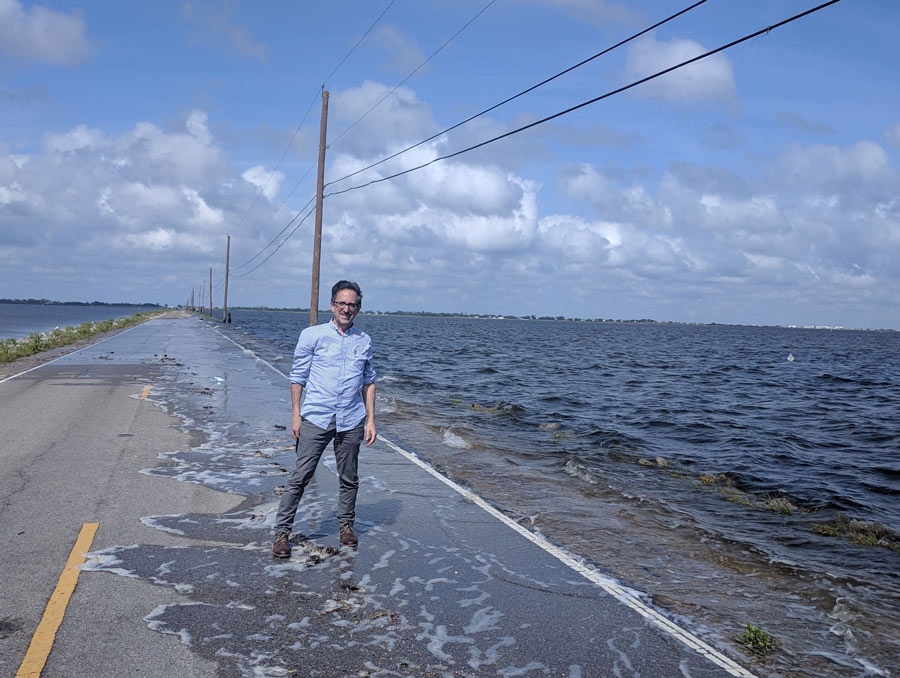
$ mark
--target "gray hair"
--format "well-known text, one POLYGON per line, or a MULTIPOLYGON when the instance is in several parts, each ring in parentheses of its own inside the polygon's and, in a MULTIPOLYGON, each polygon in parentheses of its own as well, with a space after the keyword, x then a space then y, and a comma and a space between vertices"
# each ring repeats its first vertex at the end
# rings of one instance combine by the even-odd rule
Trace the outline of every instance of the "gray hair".
POLYGON ((333 301, 338 293, 343 290, 352 290, 358 295, 358 302, 362 302, 363 295, 359 286, 356 282, 341 280, 334 284, 331 291, 331 300, 333 301))

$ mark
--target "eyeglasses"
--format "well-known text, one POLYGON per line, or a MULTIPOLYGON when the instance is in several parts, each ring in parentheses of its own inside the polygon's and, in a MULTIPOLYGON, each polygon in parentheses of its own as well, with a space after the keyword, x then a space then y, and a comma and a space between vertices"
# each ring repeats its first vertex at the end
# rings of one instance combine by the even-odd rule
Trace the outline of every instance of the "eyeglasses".
POLYGON ((358 310, 360 307, 360 303, 353 303, 341 301, 336 301, 332 300, 332 304, 342 310, 358 310))

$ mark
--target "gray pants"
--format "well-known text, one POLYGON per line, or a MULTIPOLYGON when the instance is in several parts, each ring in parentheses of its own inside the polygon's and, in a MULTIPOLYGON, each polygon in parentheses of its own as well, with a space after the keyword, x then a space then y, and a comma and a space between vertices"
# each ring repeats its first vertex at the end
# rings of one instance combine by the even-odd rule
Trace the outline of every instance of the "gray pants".
POLYGON ((276 519, 275 531, 290 533, 292 529, 296 511, 305 488, 312 478, 325 447, 333 440, 333 444, 339 479, 339 492, 338 521, 340 525, 348 524, 352 525, 355 517, 355 506, 358 487, 358 478, 357 474, 359 449, 363 439, 365 418, 352 430, 337 432, 333 417, 328 428, 322 429, 303 418, 299 436, 296 465, 281 498, 276 519))

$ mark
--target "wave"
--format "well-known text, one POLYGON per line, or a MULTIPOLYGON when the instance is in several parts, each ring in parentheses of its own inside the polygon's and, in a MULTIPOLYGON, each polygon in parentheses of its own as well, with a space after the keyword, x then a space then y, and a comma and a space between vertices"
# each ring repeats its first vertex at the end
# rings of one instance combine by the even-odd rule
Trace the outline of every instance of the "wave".
POLYGON ((456 449, 471 449, 472 445, 449 427, 443 430, 443 443, 447 446, 456 449))
POLYGON ((852 384, 857 382, 853 379, 829 374, 830 373, 825 373, 818 376, 817 378, 822 380, 831 381, 839 383, 843 383, 852 384))
POLYGON ((566 474, 579 479, 591 485, 598 485, 600 482, 600 477, 596 474, 592 472, 582 463, 574 459, 570 459, 565 465, 564 470, 566 474))

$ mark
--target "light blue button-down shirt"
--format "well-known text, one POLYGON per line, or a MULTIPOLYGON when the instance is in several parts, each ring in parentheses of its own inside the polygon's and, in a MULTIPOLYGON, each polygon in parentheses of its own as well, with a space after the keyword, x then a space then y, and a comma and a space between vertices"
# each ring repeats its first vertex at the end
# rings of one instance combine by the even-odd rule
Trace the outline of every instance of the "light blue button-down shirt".
POLYGON ((304 329, 301 333, 295 350, 290 380, 304 387, 305 399, 301 407, 301 415, 319 428, 327 428, 334 416, 338 432, 353 429, 366 415, 362 392, 363 385, 373 383, 376 377, 372 364, 372 348, 370 336, 353 326, 343 336, 331 320, 327 323, 304 329))

